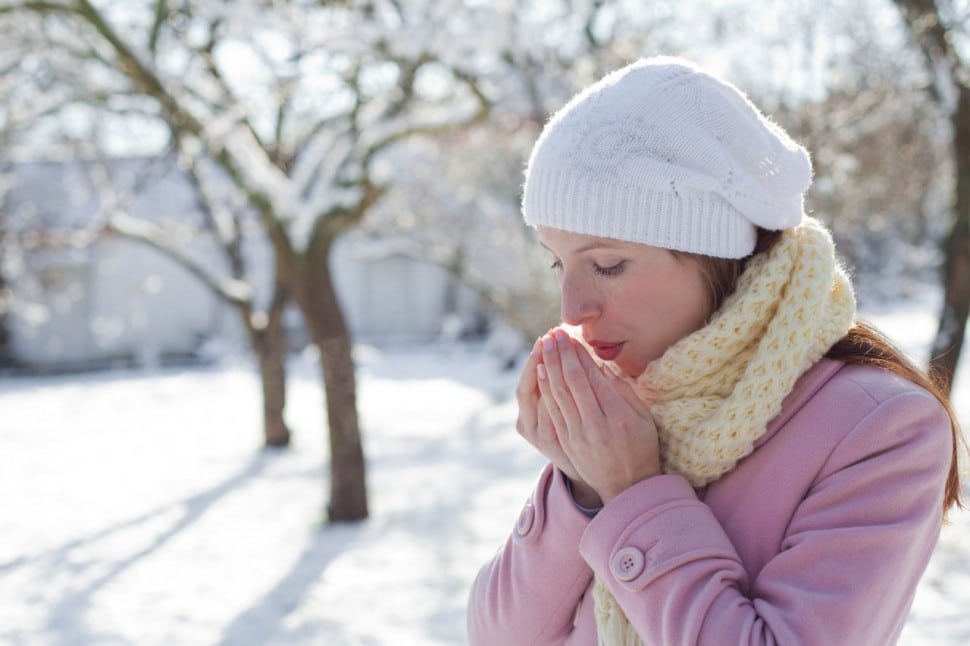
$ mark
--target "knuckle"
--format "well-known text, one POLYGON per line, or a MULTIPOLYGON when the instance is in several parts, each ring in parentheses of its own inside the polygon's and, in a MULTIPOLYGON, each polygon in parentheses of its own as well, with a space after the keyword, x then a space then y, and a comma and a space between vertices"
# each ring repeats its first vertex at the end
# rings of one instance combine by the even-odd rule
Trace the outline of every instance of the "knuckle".
POLYGON ((617 420, 613 425, 620 435, 626 435, 636 430, 636 425, 628 418, 624 416, 617 420))
POLYGON ((563 383, 557 383, 552 385, 551 389, 555 397, 560 400, 563 400, 568 397, 569 391, 563 383))

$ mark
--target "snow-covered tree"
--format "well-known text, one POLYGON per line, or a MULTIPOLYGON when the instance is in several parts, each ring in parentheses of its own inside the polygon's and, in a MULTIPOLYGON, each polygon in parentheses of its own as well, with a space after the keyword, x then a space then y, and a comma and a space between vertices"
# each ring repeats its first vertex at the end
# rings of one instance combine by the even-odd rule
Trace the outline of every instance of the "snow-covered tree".
MULTIPOLYGON (((147 186, 173 172, 173 156, 157 149, 175 138, 164 136, 169 129, 150 102, 126 94, 127 85, 82 47, 84 43, 69 32, 70 22, 57 12, 33 3, 34 14, 9 5, 0 26, 0 56, 6 69, 0 80, 0 94, 3 98, 0 127, 10 165, 50 156, 58 159, 81 158, 84 170, 77 186, 64 187, 66 192, 93 193, 100 206, 100 217, 64 226, 11 212, 4 214, 12 234, 7 238, 11 259, 6 266, 23 268, 16 232, 29 231, 32 238, 41 237, 47 246, 70 237, 70 245, 92 244, 105 236, 120 235, 150 246, 183 267, 238 312, 259 367, 262 384, 264 441, 267 446, 287 445, 290 434, 283 416, 285 401, 284 339, 282 333, 283 300, 279 289, 264 303, 256 298, 242 252, 246 220, 253 220, 249 211, 227 205, 224 177, 215 190, 199 168, 206 165, 201 153, 182 155, 183 171, 196 185, 196 200, 203 218, 193 221, 187 213, 176 222, 146 222, 131 217, 127 207, 147 186), (202 262, 184 249, 185 229, 210 232, 223 258, 223 263, 202 262), (118 153, 127 155, 126 173, 115 172, 121 163, 110 158, 118 153), (152 156, 137 159, 129 157, 132 150, 152 156), (89 63, 77 68, 78 59, 89 63)), ((19 309, 29 306, 30 294, 16 294, 6 288, 4 301, 11 310, 16 296, 19 309)))
MULTIPOLYGON (((860 301, 866 305, 925 291, 926 282, 934 280, 933 268, 938 264, 937 244, 943 230, 942 211, 950 169, 935 118, 940 112, 922 93, 923 78, 920 56, 910 48, 892 6, 840 2, 826 4, 814 23, 805 22, 804 30, 823 29, 815 75, 820 88, 802 97, 783 97, 771 111, 809 149, 813 157, 815 179, 807 197, 807 209, 827 222, 834 231, 840 253, 851 267, 860 301)), ((799 76, 812 73, 806 68, 799 76)))
POLYGON ((863 302, 920 289, 938 258, 933 246, 939 236, 939 206, 948 170, 940 151, 938 130, 927 116, 937 112, 920 90, 920 59, 905 48, 905 33, 893 27, 893 7, 843 2, 794 2, 781 11, 765 12, 754 3, 734 1, 703 9, 703 3, 652 3, 649 8, 605 2, 545 3, 543 13, 521 12, 508 18, 505 58, 510 64, 500 80, 489 119, 471 129, 413 147, 407 154, 419 161, 408 178, 394 186, 367 229, 409 232, 410 244, 394 248, 449 266, 520 330, 534 336, 555 321, 558 297, 544 265, 545 255, 521 225, 518 202, 526 156, 548 114, 590 81, 640 54, 679 53, 722 71, 811 149, 817 177, 808 197, 808 208, 834 228, 841 252, 855 272, 863 302))
POLYGON ((943 268, 944 298, 938 331, 932 347, 931 363, 947 387, 951 385, 962 349, 970 306, 970 4, 960 0, 896 0, 911 36, 925 57, 928 90, 946 111, 951 131, 951 153, 955 169, 952 204, 952 222, 945 244, 945 258, 943 268))
POLYGON ((546 252, 536 242, 532 231, 522 221, 519 202, 526 157, 548 116, 579 89, 639 55, 673 49, 671 34, 663 29, 676 15, 676 2, 655 2, 648 9, 600 0, 565 0, 557 2, 494 3, 491 12, 480 12, 480 25, 489 38, 478 45, 478 54, 494 61, 487 76, 491 107, 487 119, 443 137, 416 139, 396 153, 400 163, 409 165, 410 172, 393 185, 364 229, 375 234, 402 238, 388 249, 443 266, 471 288, 505 323, 528 339, 543 333, 559 320, 559 294, 546 252))
POLYGON ((0 134, 0 366, 10 365, 13 361, 9 323, 16 304, 11 284, 19 263, 20 245, 9 204, 9 196, 14 176, 13 165, 17 154, 13 151, 15 138, 18 129, 37 123, 64 106, 64 92, 51 90, 47 83, 53 80, 52 76, 35 66, 28 53, 41 47, 44 39, 36 21, 28 20, 16 21, 0 19, 0 134), (37 73, 39 83, 33 83, 29 77, 37 73))
POLYGON ((329 518, 338 522, 367 516, 364 462, 356 406, 356 388, 349 333, 335 292, 329 264, 331 247, 339 235, 357 225, 383 194, 393 174, 380 157, 396 143, 416 134, 440 132, 482 117, 488 106, 477 80, 487 62, 474 54, 485 36, 472 8, 453 2, 358 2, 310 3, 294 1, 94 2, 87 0, 36 2, 13 0, 0 4, 0 12, 32 11, 64 29, 64 42, 54 47, 69 51, 103 80, 104 104, 115 102, 166 123, 181 153, 193 160, 200 154, 215 161, 258 215, 276 255, 277 282, 301 309, 312 341, 319 348, 325 388, 331 453, 329 518))
MULTIPOLYGON (((162 133, 162 145, 172 141, 188 169, 195 169, 201 199, 211 193, 206 159, 231 182, 236 194, 212 200, 205 210, 211 228, 232 248, 239 203, 256 216, 275 253, 276 304, 286 296, 298 305, 321 356, 331 438, 331 518, 350 519, 366 515, 363 463, 349 335, 332 285, 328 254, 338 235, 360 226, 407 235, 405 250, 448 266, 521 328, 534 335, 554 320, 554 284, 517 213, 524 158, 548 114, 591 80, 641 55, 684 54, 728 76, 809 145, 816 159, 817 180, 809 201, 832 225, 861 274, 875 253, 858 241, 882 223, 913 241, 932 234, 941 180, 935 128, 913 123, 913 117, 934 112, 914 91, 916 66, 881 22, 892 7, 838 1, 785 3, 782 9, 744 1, 622 3, 605 0, 552 0, 484 3, 471 0, 343 0, 328 2, 269 0, 0 0, 0 13, 38 16, 44 47, 26 51, 23 64, 42 70, 47 89, 34 103, 62 117, 68 103, 76 116, 82 105, 110 111, 134 133, 162 133)), ((243 270, 229 257, 227 275, 212 285, 241 305, 249 299, 243 270)), ((259 311, 238 307, 244 319, 266 329, 276 310, 268 302, 259 311)), ((150 241, 150 232, 118 217, 113 229, 150 241)), ((957 22, 956 10, 948 10, 947 25, 957 22)))
MULTIPOLYGON (((204 231, 213 237, 222 259, 221 263, 206 262, 187 252, 183 245, 186 235, 178 233, 194 223, 176 222, 148 222, 131 216, 123 203, 138 197, 138 189, 129 190, 119 198, 111 181, 104 173, 94 172, 104 214, 102 231, 108 235, 118 235, 156 250, 185 269, 236 312, 258 366, 261 383, 264 445, 271 448, 289 445, 291 433, 284 416, 286 400, 286 375, 285 364, 287 348, 283 318, 288 299, 286 289, 275 272, 269 294, 261 300, 253 283, 254 269, 244 250, 253 233, 255 218, 242 199, 233 200, 234 191, 223 173, 204 154, 182 154, 177 165, 193 188, 201 221, 193 224, 195 236, 204 231)), ((162 173, 171 172, 171 155, 154 161, 162 173)), ((139 178, 146 183, 151 181, 150 175, 139 178)))

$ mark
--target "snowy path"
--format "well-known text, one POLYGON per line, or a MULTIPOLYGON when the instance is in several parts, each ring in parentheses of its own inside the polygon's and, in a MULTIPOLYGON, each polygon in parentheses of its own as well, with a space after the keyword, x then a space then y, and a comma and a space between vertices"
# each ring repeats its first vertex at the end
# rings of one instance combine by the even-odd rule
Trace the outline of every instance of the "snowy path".
MULTIPOLYGON (((324 446, 321 396, 311 359, 294 360, 288 417, 295 431, 295 447, 282 453, 259 452, 257 381, 245 365, 45 379, 4 379, 0 393, 0 644, 41 644, 463 644, 465 592, 476 570, 503 540, 542 462, 514 433, 513 374, 501 374, 490 357, 467 348, 376 351, 360 347, 360 395, 372 500, 372 519, 356 526, 322 529, 324 446)), ((970 644, 970 514, 962 512, 946 530, 914 605, 902 644, 970 644)), ((908 347, 925 347, 930 317, 905 312, 882 317, 891 330, 905 332, 908 347)), ((970 420, 965 387, 958 383, 962 419, 970 420)))

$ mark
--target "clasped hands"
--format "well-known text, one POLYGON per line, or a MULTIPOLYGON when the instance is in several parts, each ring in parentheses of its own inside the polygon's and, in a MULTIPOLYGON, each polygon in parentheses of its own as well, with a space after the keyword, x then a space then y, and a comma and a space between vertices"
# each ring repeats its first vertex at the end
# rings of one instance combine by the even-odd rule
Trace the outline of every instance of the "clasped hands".
POLYGON ((571 483, 574 497, 584 507, 599 507, 632 485, 661 472, 657 428, 647 406, 638 398, 631 385, 605 367, 598 366, 584 346, 558 327, 539 339, 528 357, 516 391, 519 413, 516 428, 520 434, 564 473, 571 483))

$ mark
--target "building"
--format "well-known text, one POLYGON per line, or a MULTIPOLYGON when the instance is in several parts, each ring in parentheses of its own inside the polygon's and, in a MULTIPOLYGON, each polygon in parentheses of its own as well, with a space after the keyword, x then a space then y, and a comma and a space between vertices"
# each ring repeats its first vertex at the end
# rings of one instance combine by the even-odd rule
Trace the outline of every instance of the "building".
MULTIPOLYGON (((10 358, 18 365, 35 370, 65 370, 123 363, 149 364, 202 357, 214 351, 246 347, 238 314, 187 270, 157 250, 139 242, 103 232, 101 209, 92 173, 101 173, 117 195, 127 196, 125 211, 142 222, 167 223, 168 240, 200 264, 228 277, 227 264, 195 196, 195 187, 173 158, 116 160, 96 166, 82 161, 24 163, 15 167, 13 183, 0 213, 8 240, 3 257, 3 273, 15 298, 7 319, 10 358)), ((438 339, 448 321, 480 319, 478 301, 442 268, 399 252, 397 246, 350 233, 337 242, 332 259, 335 284, 355 340, 381 343, 438 339)), ((243 248, 257 299, 266 298, 272 276, 272 253, 257 223, 251 219, 243 248)), ((293 308, 286 318, 292 344, 305 340, 299 313, 293 308)))

